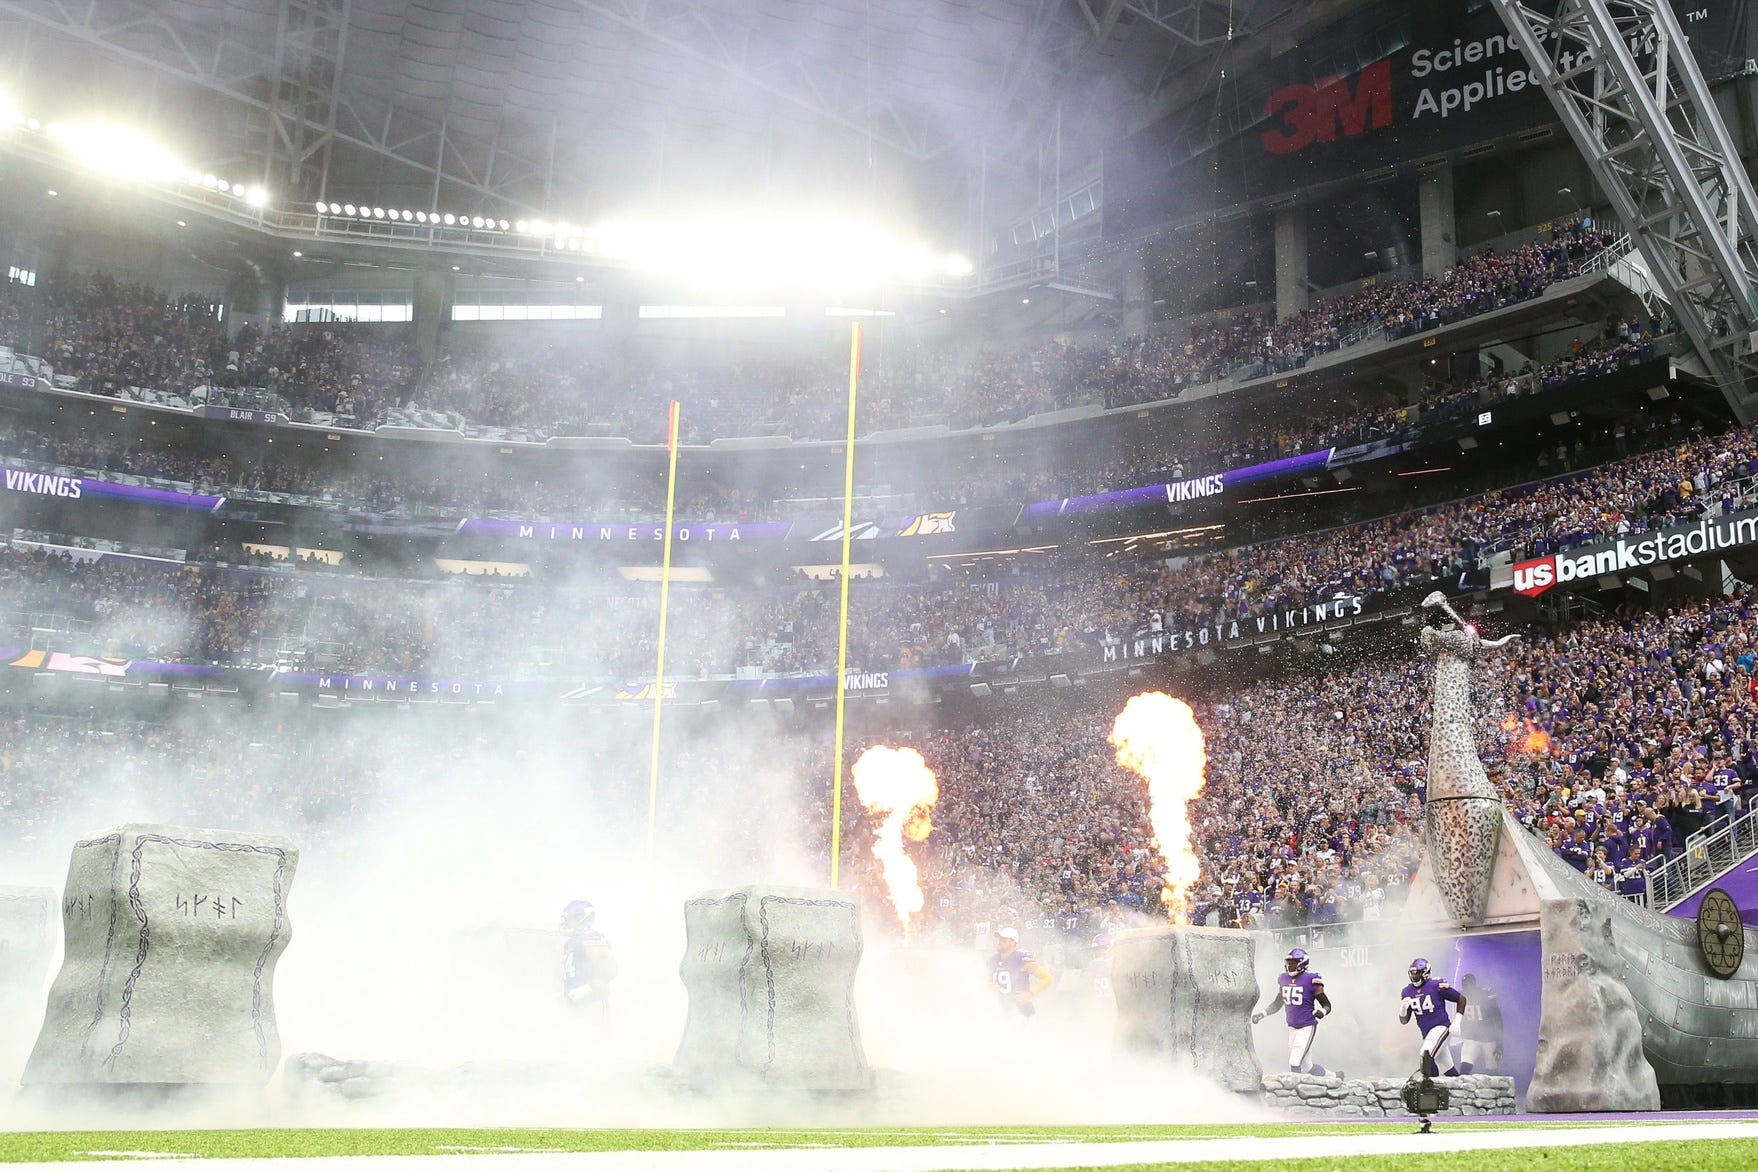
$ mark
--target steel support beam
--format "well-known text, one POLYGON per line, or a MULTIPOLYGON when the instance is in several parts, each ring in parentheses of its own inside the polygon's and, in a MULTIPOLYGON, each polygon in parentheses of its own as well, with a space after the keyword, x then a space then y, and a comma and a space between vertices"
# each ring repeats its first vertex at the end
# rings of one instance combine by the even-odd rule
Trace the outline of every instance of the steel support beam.
POLYGON ((326 198, 330 149, 335 137, 351 0, 282 0, 268 110, 260 118, 265 187, 320 199, 326 198))
MULTIPOLYGON (((345 52, 344 32, 335 25, 335 10, 347 11, 347 0, 285 0, 276 31, 254 45, 232 34, 222 22, 195 25, 170 21, 153 5, 130 0, 0 0, 0 19, 12 19, 98 49, 117 60, 144 67, 234 101, 244 107, 260 128, 251 149, 279 144, 264 157, 296 165, 307 180, 328 153, 343 145, 438 182, 446 197, 482 210, 547 212, 538 205, 548 162, 524 157, 495 142, 445 133, 435 116, 347 96, 323 71, 340 64, 345 52), (298 76, 310 61, 299 55, 309 50, 318 53, 317 77, 298 76)), ((316 198, 316 190, 300 190, 298 198, 316 198)))
POLYGON ((1597 181, 1628 229, 1662 296, 1666 298, 1703 364, 1743 423, 1758 419, 1752 337, 1758 323, 1758 197, 1668 0, 1559 0, 1541 10, 1519 0, 1492 0, 1597 181))
POLYGON ((916 119, 889 100, 875 98, 864 84, 865 74, 860 61, 847 68, 821 67, 790 50, 768 58, 753 52, 748 22, 737 10, 725 15, 690 0, 575 0, 584 11, 606 18, 669 50, 726 72, 737 80, 783 100, 830 123, 855 132, 921 162, 935 157, 953 144, 924 121, 916 119))

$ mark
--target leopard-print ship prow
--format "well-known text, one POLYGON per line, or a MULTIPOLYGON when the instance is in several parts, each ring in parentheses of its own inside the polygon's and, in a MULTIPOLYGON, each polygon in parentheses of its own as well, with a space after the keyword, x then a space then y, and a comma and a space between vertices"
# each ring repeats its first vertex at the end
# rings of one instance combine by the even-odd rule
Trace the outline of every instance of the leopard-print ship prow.
POLYGON ((1478 757, 1470 698, 1470 667, 1489 645, 1470 628, 1451 627, 1444 629, 1424 628, 1420 644, 1436 661, 1424 831, 1432 876, 1451 916, 1463 927, 1481 923, 1488 897, 1501 826, 1501 802, 1478 757))

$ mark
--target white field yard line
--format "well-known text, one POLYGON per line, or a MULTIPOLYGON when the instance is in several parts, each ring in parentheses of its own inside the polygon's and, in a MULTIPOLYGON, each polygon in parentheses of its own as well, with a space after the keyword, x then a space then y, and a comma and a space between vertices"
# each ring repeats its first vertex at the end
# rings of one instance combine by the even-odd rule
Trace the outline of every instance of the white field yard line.
MULTIPOLYGON (((1548 1129, 1515 1128, 1501 1131, 1448 1131, 1443 1122, 1432 1136, 1413 1131, 1384 1134, 1172 1140, 1147 1142, 824 1149, 712 1150, 581 1153, 308 1157, 263 1159, 130 1161, 131 1166, 193 1172, 460 1172, 460 1161, 468 1161, 470 1172, 702 1172, 903 1172, 1007 1172, 1030 1169, 1212 1161, 1285 1161, 1306 1158, 1340 1159, 1376 1155, 1433 1155, 1463 1151, 1535 1149, 1716 1139, 1758 1139, 1758 1121, 1713 1122, 1548 1129)), ((32 1164, 32 1172, 92 1172, 89 1163, 32 1164)))

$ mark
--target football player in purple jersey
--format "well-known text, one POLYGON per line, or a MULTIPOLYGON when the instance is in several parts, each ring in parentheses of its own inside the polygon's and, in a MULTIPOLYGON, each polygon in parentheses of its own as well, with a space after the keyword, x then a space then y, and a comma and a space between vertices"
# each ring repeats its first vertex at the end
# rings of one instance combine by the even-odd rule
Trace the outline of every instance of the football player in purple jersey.
POLYGON ((1446 1003, 1453 1002, 1462 1013, 1467 1005, 1466 997, 1443 980, 1431 976, 1429 962, 1422 957, 1411 961, 1409 972, 1410 982, 1403 987, 1401 995, 1400 1024, 1408 1023, 1414 1018, 1422 1038, 1419 1073, 1427 1078, 1438 1074, 1437 1057, 1443 1054, 1449 1054, 1449 1067, 1445 1073, 1452 1077, 1459 1073, 1451 1064, 1450 1050, 1446 1049, 1452 1026, 1446 1003))
POLYGON ((1112 951, 1115 939, 1108 933, 1099 933, 1093 937, 1090 944, 1092 956, 1086 968, 1086 973, 1094 992, 1104 997, 1109 997, 1112 993, 1111 978, 1113 962, 1112 951))
POLYGON ((988 959, 991 981, 999 994, 1014 1005, 1022 1017, 1029 1018, 1035 1015, 1034 998, 1054 983, 1054 976, 1029 953, 1020 948, 1017 929, 1001 928, 995 932, 996 952, 988 959))
POLYGON ((1310 1073, 1323 1076, 1329 1073, 1322 1065, 1310 1061, 1310 1052, 1316 1033, 1317 1022, 1330 1013, 1331 1003, 1325 991, 1323 979, 1318 973, 1309 971, 1309 959, 1304 949, 1294 948, 1286 955, 1284 970, 1278 977, 1278 987, 1274 996, 1263 1008, 1252 1015, 1252 1024, 1259 1023, 1279 1006, 1284 1008, 1288 1033, 1290 1070, 1295 1073, 1310 1073))

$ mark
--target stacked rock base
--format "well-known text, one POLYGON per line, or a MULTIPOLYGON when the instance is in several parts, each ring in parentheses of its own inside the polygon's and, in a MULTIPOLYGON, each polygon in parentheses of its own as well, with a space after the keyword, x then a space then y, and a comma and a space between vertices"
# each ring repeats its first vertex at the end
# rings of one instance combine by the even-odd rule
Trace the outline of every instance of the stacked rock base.
MULTIPOLYGON (((1352 1079, 1278 1072, 1264 1076, 1262 1082, 1265 1105, 1295 1118, 1358 1117, 1410 1117, 1400 1098, 1406 1079, 1352 1079)), ((1487 1075, 1435 1078, 1435 1084, 1450 1091, 1451 1105, 1436 1117, 1514 1114, 1516 1110, 1515 1082, 1512 1077, 1487 1075)))

